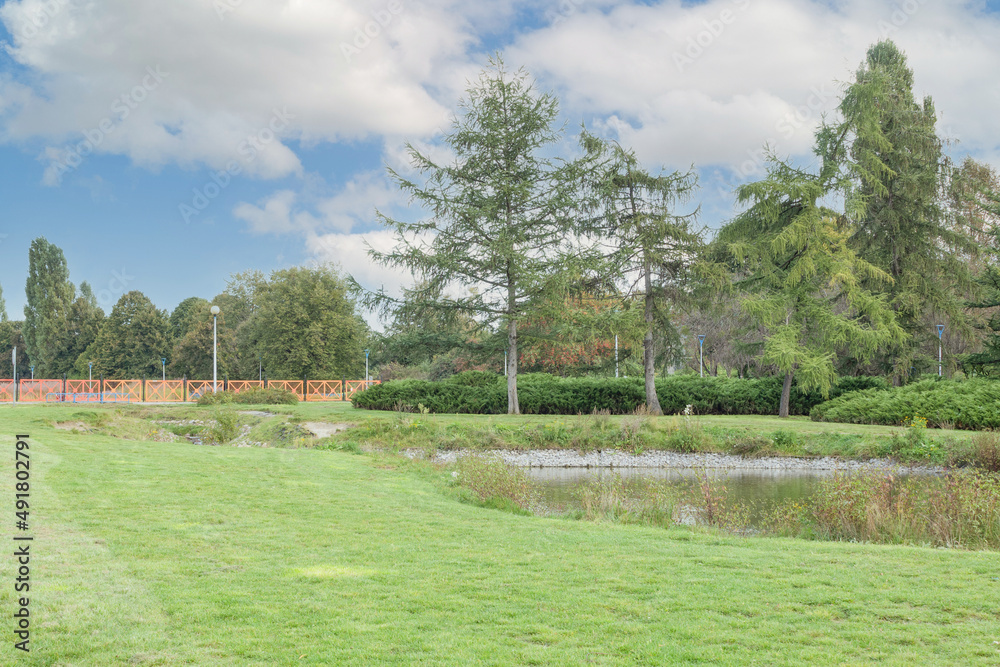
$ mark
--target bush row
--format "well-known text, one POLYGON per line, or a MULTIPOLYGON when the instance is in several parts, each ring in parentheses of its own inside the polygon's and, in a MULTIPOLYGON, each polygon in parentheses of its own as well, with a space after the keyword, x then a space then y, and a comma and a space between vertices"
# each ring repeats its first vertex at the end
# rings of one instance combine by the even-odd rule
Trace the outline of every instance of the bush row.
MULTIPOLYGON (((422 408, 435 413, 459 413, 502 414, 507 412, 507 391, 505 378, 494 374, 476 371, 457 375, 443 381, 399 380, 377 385, 353 396, 354 407, 369 409, 414 411, 422 408)), ((644 387, 642 378, 561 378, 545 374, 525 374, 518 377, 518 395, 521 412, 527 414, 588 414, 598 410, 613 414, 631 413, 644 402, 644 387)), ((777 377, 746 379, 678 375, 658 379, 655 387, 664 414, 679 414, 690 404, 696 414, 777 414, 783 380, 777 377)), ((882 378, 850 377, 843 379, 831 392, 831 397, 860 389, 886 390, 887 386, 882 378)), ((824 398, 817 392, 804 392, 793 386, 790 407, 791 414, 805 415, 824 398)))
POLYGON ((202 395, 198 400, 198 405, 230 404, 294 404, 299 402, 298 395, 282 388, 268 387, 270 388, 254 388, 239 392, 228 391, 210 392, 202 395))
POLYGON ((1000 381, 986 379, 974 379, 966 381, 946 380, 926 380, 885 391, 865 390, 842 396, 813 407, 810 414, 813 420, 865 424, 899 425, 916 417, 924 417, 930 426, 978 430, 1000 428, 1000 381))

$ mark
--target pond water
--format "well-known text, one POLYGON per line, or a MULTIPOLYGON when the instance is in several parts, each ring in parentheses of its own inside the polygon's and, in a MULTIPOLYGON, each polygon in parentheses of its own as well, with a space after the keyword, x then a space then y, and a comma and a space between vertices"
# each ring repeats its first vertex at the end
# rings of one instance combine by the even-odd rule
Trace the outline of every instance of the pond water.
POLYGON ((580 508, 583 489, 596 480, 612 476, 620 476, 625 483, 627 491, 635 497, 641 497, 644 480, 662 480, 682 492, 696 483, 696 475, 702 474, 725 484, 727 502, 743 504, 752 507, 751 521, 774 506, 787 500, 805 499, 816 489, 821 480, 831 478, 833 471, 811 470, 751 469, 710 469, 706 471, 690 469, 666 468, 551 468, 525 469, 544 507, 552 511, 559 512, 580 508))

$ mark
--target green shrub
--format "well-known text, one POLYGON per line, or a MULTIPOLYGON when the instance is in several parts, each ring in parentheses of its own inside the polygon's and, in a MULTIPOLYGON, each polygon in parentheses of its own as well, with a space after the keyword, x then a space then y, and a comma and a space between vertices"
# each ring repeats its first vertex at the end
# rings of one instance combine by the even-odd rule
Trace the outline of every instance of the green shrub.
POLYGON ((226 391, 214 392, 209 392, 201 396, 198 400, 198 405, 232 404, 262 405, 281 404, 294 404, 299 402, 298 396, 289 390, 281 388, 269 387, 258 389, 250 389, 239 392, 226 391))
POLYGON ((205 440, 220 444, 228 443, 234 439, 239 435, 240 429, 239 416, 233 408, 220 406, 216 411, 214 417, 214 423, 210 427, 203 431, 205 440))
POLYGON ((936 378, 886 390, 868 389, 844 395, 813 407, 810 413, 812 420, 864 424, 902 425, 919 417, 926 419, 929 426, 938 427, 945 425, 960 429, 982 430, 1000 428, 1000 382, 987 379, 976 379, 964 381, 940 380, 936 378))
MULTIPOLYGON (((469 371, 440 382, 417 380, 399 380, 376 385, 354 396, 353 405, 357 408, 414 412, 421 404, 434 413, 504 414, 507 410, 507 392, 502 376, 486 372, 469 371)), ((521 411, 526 414, 591 414, 598 411, 613 414, 630 414, 645 402, 642 378, 561 378, 546 374, 523 374, 518 377, 518 392, 521 411)), ((665 414, 681 414, 690 405, 694 414, 777 414, 783 380, 776 377, 748 379, 676 375, 658 379, 656 385, 658 398, 665 414)), ((883 390, 888 387, 882 378, 844 378, 830 392, 831 398, 858 389, 883 390)), ((803 392, 793 386, 790 405, 791 414, 806 414, 824 398, 816 392, 803 392)))

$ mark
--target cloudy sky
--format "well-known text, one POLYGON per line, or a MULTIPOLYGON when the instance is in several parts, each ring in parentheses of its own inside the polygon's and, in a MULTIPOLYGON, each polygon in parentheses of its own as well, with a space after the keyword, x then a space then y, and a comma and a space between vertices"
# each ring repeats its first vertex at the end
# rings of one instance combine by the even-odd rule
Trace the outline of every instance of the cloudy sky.
POLYGON ((839 92, 874 41, 891 37, 908 53, 919 93, 936 99, 940 134, 954 141, 952 152, 1000 164, 1000 1, 943 0, 711 0, 707 2, 568 0, 461 2, 451 0, 19 0, 0 6, 0 211, 0 281, 11 318, 22 318, 29 241, 41 234, 64 249, 74 282, 89 281, 107 313, 124 290, 139 289, 165 310, 189 296, 213 297, 231 273, 251 268, 271 270, 312 261, 334 261, 368 287, 396 287, 408 277, 369 264, 364 244, 388 248, 393 238, 375 223, 374 208, 399 216, 416 216, 384 177, 386 165, 405 170, 404 141, 435 150, 462 93, 492 52, 502 51, 509 66, 523 66, 562 102, 568 155, 580 124, 632 147, 650 169, 696 166, 701 177, 702 222, 715 228, 732 215, 732 185, 760 176, 762 147, 808 162, 813 131, 822 114, 836 107, 839 92))

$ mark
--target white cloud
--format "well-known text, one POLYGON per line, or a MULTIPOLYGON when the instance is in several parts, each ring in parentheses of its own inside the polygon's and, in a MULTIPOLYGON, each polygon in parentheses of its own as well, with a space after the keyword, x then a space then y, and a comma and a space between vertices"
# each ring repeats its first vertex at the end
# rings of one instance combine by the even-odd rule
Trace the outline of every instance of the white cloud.
POLYGON ((697 4, 666 2, 655 5, 621 4, 605 12, 583 6, 550 27, 521 35, 507 54, 561 93, 565 106, 633 146, 642 159, 672 167, 722 165, 738 170, 767 141, 781 154, 808 155, 814 130, 823 113, 836 108, 840 82, 849 81, 869 45, 886 36, 894 39, 907 53, 915 73, 917 94, 930 93, 967 149, 984 155, 993 152, 995 119, 1000 106, 1000 93, 994 73, 1000 65, 1000 22, 995 15, 986 15, 977 2, 916 0, 904 2, 845 0, 833 3, 797 0, 712 0, 697 4))
POLYGON ((282 234, 293 233, 312 234, 326 232, 350 233, 355 227, 371 227, 376 221, 376 208, 384 212, 390 212, 406 205, 405 196, 380 172, 364 172, 357 175, 332 196, 319 196, 316 191, 324 189, 324 184, 314 177, 300 194, 288 189, 275 192, 256 205, 242 202, 233 209, 233 216, 248 223, 248 231, 255 234, 282 234))
MULTIPOLYGON (((419 135, 445 123, 448 111, 426 89, 449 90, 459 85, 465 62, 464 50, 476 40, 474 24, 448 2, 333 0, 174 0, 165 3, 148 0, 23 0, 2 5, 0 18, 14 37, 7 53, 29 73, 21 84, 0 78, 0 112, 4 113, 3 140, 15 142, 43 142, 41 160, 56 163, 105 123, 94 152, 128 155, 137 164, 153 167, 170 163, 219 169, 238 156, 239 146, 267 126, 275 109, 286 109, 295 117, 244 173, 267 178, 300 172, 301 164, 289 147, 290 140, 314 143, 388 134, 419 135), (150 88, 150 68, 163 74, 150 88), (216 6, 232 7, 220 15, 216 6)), ((58 175, 49 173, 47 181, 55 184, 58 175)))

